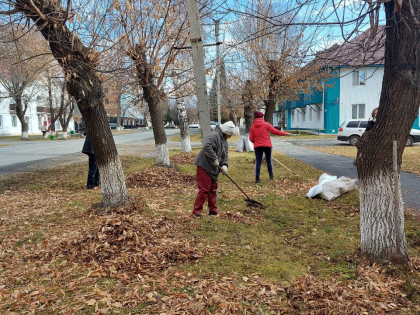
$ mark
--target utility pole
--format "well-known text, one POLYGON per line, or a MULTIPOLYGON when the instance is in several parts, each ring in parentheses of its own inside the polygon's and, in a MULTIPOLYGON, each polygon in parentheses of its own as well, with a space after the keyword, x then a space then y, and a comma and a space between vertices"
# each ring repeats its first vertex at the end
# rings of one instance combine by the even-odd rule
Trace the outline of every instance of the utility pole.
POLYGON ((205 67, 204 62, 204 54, 200 21, 198 6, 196 0, 187 0, 188 19, 190 26, 190 31, 192 50, 194 74, 196 85, 199 117, 201 126, 202 140, 203 145, 205 140, 211 131, 210 121, 209 104, 207 91, 205 67))
POLYGON ((219 24, 220 20, 215 20, 215 27, 216 45, 217 43, 216 50, 216 63, 217 61, 216 68, 216 76, 217 84, 216 88, 217 98, 218 121, 218 124, 221 125, 221 100, 220 93, 221 81, 220 83, 221 77, 220 73, 221 69, 220 57, 219 44, 219 24))

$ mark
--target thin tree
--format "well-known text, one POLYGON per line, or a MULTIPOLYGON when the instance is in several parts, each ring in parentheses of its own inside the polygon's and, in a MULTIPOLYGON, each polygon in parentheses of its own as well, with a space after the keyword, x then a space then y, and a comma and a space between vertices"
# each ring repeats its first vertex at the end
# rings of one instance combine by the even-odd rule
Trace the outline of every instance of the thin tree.
POLYGON ((172 78, 174 86, 174 91, 176 99, 176 104, 178 111, 179 124, 181 140, 181 152, 192 152, 190 136, 189 137, 188 119, 187 110, 182 96, 180 92, 180 86, 177 75, 174 70, 172 78))
POLYGON ((169 154, 167 146, 167 140, 163 122, 165 113, 164 100, 168 98, 164 90, 165 75, 178 52, 173 46, 183 46, 186 41, 187 30, 185 21, 186 15, 184 8, 179 1, 120 1, 113 6, 119 14, 118 18, 122 23, 122 33, 124 49, 133 62, 138 84, 143 93, 143 99, 147 102, 153 129, 156 149, 156 165, 170 166, 169 154))

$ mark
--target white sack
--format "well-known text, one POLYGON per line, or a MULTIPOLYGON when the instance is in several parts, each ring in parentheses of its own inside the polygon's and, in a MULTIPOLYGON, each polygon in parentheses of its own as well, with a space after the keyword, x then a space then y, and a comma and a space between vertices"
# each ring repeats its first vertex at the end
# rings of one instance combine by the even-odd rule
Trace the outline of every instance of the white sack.
POLYGON ((320 197, 329 201, 334 199, 356 188, 356 179, 352 179, 345 177, 341 177, 336 180, 325 183, 322 187, 322 192, 320 193, 320 197))
POLYGON ((254 152, 254 147, 253 143, 249 140, 249 134, 248 134, 246 135, 245 136, 245 147, 247 152, 254 152))
POLYGON ((244 137, 242 134, 239 138, 236 149, 236 152, 243 152, 244 150, 245 140, 244 142, 244 137))
POLYGON ((315 186, 312 187, 307 194, 306 197, 311 198, 313 198, 314 197, 322 192, 322 185, 327 182, 330 181, 336 180, 337 178, 337 176, 331 176, 325 173, 321 175, 319 179, 319 184, 315 186))
POLYGON ((325 173, 320 176, 319 184, 311 188, 307 194, 306 197, 310 198, 314 197, 318 195, 322 198, 329 201, 334 199, 345 193, 346 193, 356 188, 356 179, 351 179, 346 177, 342 177, 338 178, 338 180, 336 176, 331 176, 325 173))

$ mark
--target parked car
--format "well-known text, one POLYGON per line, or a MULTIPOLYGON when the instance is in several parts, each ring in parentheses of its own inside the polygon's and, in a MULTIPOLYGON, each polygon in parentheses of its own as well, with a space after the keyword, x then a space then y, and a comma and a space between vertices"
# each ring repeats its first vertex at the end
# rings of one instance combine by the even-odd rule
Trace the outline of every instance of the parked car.
MULTIPOLYGON (((352 120, 347 120, 340 125, 338 132, 337 140, 344 141, 348 141, 351 145, 355 146, 365 131, 368 121, 367 119, 350 119, 352 120)), ((413 143, 420 142, 420 130, 411 129, 410 134, 407 139, 406 146, 412 146, 413 143)))
POLYGON ((110 128, 112 129, 116 129, 117 127, 117 123, 109 123, 110 128))
POLYGON ((189 128, 199 128, 199 124, 197 122, 193 122, 189 124, 189 128))
POLYGON ((211 127, 211 131, 213 131, 218 124, 217 122, 211 121, 210 123, 211 127))

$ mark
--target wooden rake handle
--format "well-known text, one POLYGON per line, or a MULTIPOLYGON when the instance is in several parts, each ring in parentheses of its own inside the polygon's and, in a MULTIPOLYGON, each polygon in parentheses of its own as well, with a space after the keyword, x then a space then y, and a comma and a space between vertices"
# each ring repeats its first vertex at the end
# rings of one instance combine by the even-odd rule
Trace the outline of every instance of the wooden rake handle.
MULTIPOLYGON (((232 183, 235 184, 235 185, 247 198, 248 199, 250 200, 249 196, 244 192, 241 188, 228 174, 225 174, 223 175, 227 176, 232 183)), ((211 158, 205 151, 204 154, 205 154, 207 158, 211 160, 211 158)), ((221 172, 222 170, 223 169, 219 166, 221 165, 217 165, 217 167, 218 167, 221 172)))

